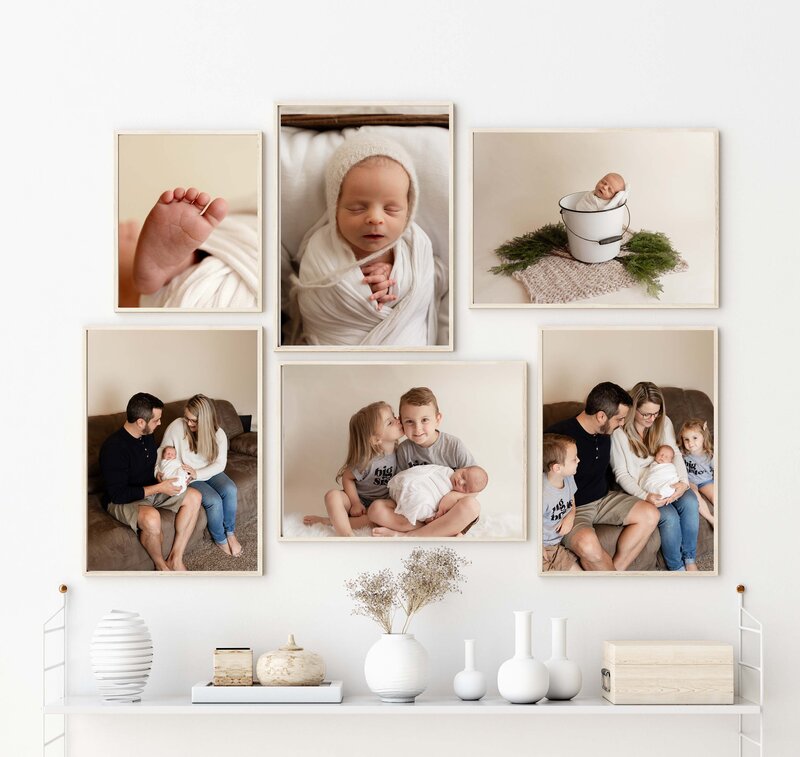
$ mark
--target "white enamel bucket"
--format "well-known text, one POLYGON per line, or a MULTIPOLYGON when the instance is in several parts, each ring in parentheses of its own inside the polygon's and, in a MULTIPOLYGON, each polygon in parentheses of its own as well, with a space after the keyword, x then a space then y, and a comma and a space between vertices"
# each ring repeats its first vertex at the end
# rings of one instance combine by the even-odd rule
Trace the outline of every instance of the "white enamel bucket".
POLYGON ((584 263, 598 263, 610 260, 619 256, 622 238, 630 225, 630 214, 626 202, 619 206, 610 209, 593 211, 580 211, 575 209, 578 202, 585 192, 576 192, 563 197, 559 201, 560 212, 567 231, 569 250, 573 257, 584 263), (626 211, 628 215, 628 225, 623 228, 626 211))

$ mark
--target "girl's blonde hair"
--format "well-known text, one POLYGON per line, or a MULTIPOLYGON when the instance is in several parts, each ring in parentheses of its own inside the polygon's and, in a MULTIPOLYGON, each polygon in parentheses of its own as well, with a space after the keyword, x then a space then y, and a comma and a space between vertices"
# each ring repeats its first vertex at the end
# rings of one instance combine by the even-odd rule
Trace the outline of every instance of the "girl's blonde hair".
POLYGON ((689 454, 684 447, 682 437, 685 431, 695 429, 701 433, 703 437, 703 450, 706 455, 713 456, 714 452, 713 443, 707 421, 697 418, 691 418, 684 422, 678 434, 678 444, 681 451, 686 454, 689 454))
POLYGON ((633 404, 626 418, 623 428, 628 438, 632 450, 637 457, 643 458, 654 456, 661 443, 663 429, 666 412, 663 394, 659 388, 651 382, 638 382, 630 391, 633 404), (636 410, 647 402, 660 406, 659 414, 650 427, 644 430, 643 439, 635 429, 635 420, 636 410))
POLYGON ((219 427, 215 406, 212 400, 201 394, 196 394, 187 401, 186 409, 197 417, 197 432, 192 432, 184 420, 185 428, 190 450, 196 453, 211 463, 217 459, 219 450, 216 434, 219 427))
POLYGON ((349 438, 347 459, 338 472, 336 478, 338 483, 347 469, 352 469, 363 471, 374 457, 381 455, 385 452, 377 436, 381 419, 381 411, 385 408, 391 412, 391 406, 383 401, 378 401, 360 409, 351 416, 349 423, 349 438))

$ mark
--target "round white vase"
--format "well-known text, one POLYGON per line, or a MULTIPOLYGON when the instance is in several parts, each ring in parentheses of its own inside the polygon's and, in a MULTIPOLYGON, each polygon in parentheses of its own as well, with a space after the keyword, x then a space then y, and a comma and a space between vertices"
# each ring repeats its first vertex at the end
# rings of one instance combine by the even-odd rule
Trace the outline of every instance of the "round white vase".
POLYGON ((532 611, 515 611, 515 656, 503 663, 498 672, 497 684, 500 695, 509 702, 516 704, 529 704, 537 702, 545 696, 548 688, 549 676, 548 671, 544 664, 534 659, 532 655, 531 632, 532 611))
POLYGON ((485 674, 475 669, 475 640, 469 638, 465 642, 465 668, 456 675, 453 682, 454 693, 461 699, 467 701, 475 701, 480 699, 485 695, 487 688, 485 674))
POLYGON ((428 678, 428 658, 425 650, 412 634, 382 634, 381 638, 371 647, 366 655, 364 669, 367 685, 382 701, 392 703, 413 703, 416 697, 426 689, 428 678))
POLYGON ((102 618, 96 627, 91 640, 90 655, 92 669, 101 695, 106 701, 119 702, 133 702, 140 701, 142 692, 146 684, 152 664, 153 648, 150 633, 144 621, 137 613, 113 610, 102 618))
POLYGON ((568 659, 566 655, 566 618, 551 618, 552 632, 552 645, 551 658, 545 662, 549 673, 549 685, 546 696, 551 700, 570 700, 580 692, 582 685, 582 676, 579 666, 574 662, 568 659))

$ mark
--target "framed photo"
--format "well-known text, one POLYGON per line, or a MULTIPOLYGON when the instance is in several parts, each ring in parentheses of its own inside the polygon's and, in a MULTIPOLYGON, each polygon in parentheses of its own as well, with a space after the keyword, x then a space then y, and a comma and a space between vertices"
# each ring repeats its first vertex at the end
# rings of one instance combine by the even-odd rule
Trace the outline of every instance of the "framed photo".
POLYGON ((458 537, 479 541, 520 541, 526 539, 526 365, 522 362, 415 362, 407 363, 295 363, 281 365, 282 431, 282 506, 280 530, 282 540, 339 540, 348 538, 373 541, 385 537, 447 540, 458 537))
POLYGON ((262 132, 117 132, 116 137, 116 163, 117 167, 115 301, 117 311, 141 311, 260 312, 262 305, 261 283, 262 277, 262 132))
POLYGON ((262 437, 261 432, 262 364, 261 327, 232 327, 90 328, 85 331, 86 367, 86 488, 85 569, 86 574, 201 574, 260 575, 262 570, 262 437))
POLYGON ((718 306, 718 217, 719 207, 718 130, 712 129, 653 129, 485 130, 472 131, 473 173, 472 200, 472 307, 519 307, 710 308, 718 306))
POLYGON ((540 575, 613 575, 706 576, 718 574, 717 499, 715 440, 718 420, 717 331, 712 328, 644 328, 544 329, 540 332, 540 401, 538 541, 541 555, 540 575))
POLYGON ((349 350, 452 351, 453 185, 453 103, 277 104, 279 228, 280 269, 276 276, 280 306, 276 328, 278 350, 349 350))

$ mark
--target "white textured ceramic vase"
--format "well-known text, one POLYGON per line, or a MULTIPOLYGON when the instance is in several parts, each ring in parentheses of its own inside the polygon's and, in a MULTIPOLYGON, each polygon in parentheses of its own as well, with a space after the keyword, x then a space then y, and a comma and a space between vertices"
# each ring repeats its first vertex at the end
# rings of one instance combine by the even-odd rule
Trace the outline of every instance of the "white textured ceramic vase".
POLYGON ((549 684, 546 696, 551 700, 570 700, 580 692, 582 684, 582 675, 578 664, 566 658, 566 618, 552 618, 552 649, 550 659, 545 662, 549 673, 549 684))
POLYGON ((534 659, 532 655, 531 623, 532 611, 515 611, 515 656, 503 663, 498 672, 497 684, 500 695, 509 702, 516 704, 532 704, 543 698, 547 692, 549 679, 548 671, 544 664, 534 659))
POLYGON ((153 648, 150 633, 143 619, 135 612, 113 610, 102 618, 96 627, 91 641, 90 652, 91 666, 101 695, 106 701, 121 702, 135 702, 140 700, 152 666, 153 648))
POLYGON ((370 648, 366 656, 364 668, 367 685, 383 702, 398 703, 413 703, 416 697, 426 689, 428 678, 428 658, 425 650, 412 634, 383 634, 379 640, 370 648))
POLYGON ((456 675, 453 682, 454 692, 460 699, 467 701, 473 701, 481 699, 486 693, 487 687, 485 675, 481 672, 475 669, 475 640, 469 638, 465 642, 465 668, 456 675))

